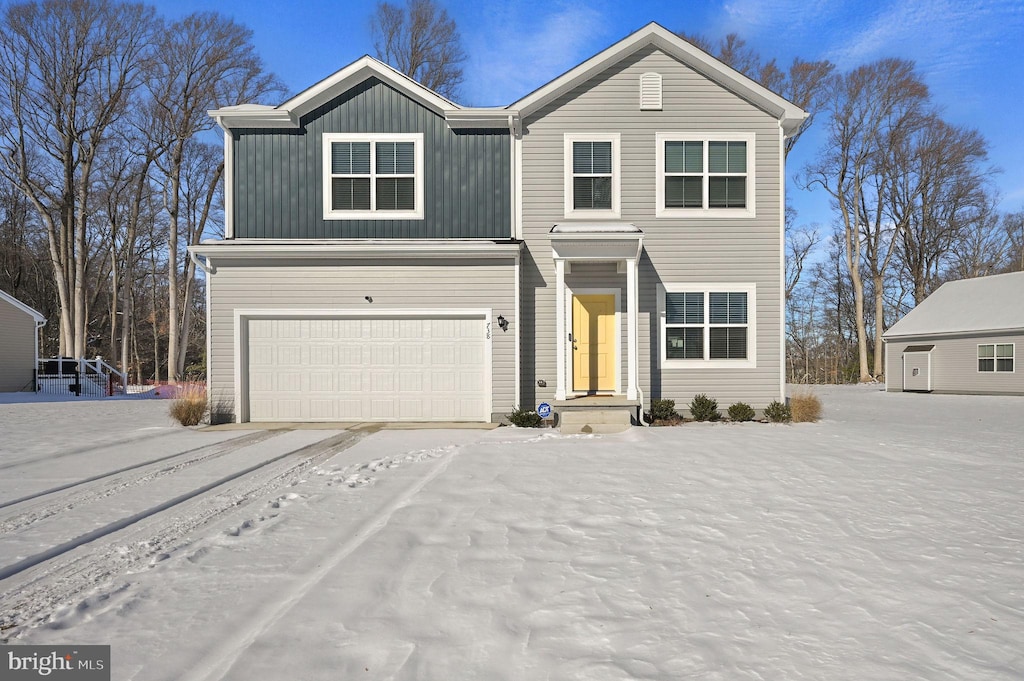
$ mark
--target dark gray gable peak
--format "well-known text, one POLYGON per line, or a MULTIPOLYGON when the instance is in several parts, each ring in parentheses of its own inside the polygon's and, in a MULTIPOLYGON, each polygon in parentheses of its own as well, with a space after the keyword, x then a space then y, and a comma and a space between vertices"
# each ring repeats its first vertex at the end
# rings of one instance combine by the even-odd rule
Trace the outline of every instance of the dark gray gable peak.
POLYGON ((657 23, 652 22, 509 106, 525 118, 550 102, 642 48, 650 45, 659 49, 779 120, 786 135, 794 132, 807 117, 807 112, 711 56, 657 23))
POLYGON ((350 90, 370 78, 376 78, 441 116, 446 117, 451 128, 509 128, 516 113, 504 108, 465 108, 447 99, 385 63, 366 55, 277 106, 250 104, 225 107, 207 112, 226 130, 236 128, 299 128, 302 117, 350 90))

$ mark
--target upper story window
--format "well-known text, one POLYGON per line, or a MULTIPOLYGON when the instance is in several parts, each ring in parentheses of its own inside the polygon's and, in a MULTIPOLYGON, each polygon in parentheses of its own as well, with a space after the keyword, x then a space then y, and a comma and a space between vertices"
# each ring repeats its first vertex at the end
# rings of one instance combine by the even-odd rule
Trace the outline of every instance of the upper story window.
POLYGON ((423 219, 423 137, 422 133, 402 134, 361 134, 336 133, 323 135, 324 155, 324 219, 423 219))
POLYGON ((978 372, 1014 372, 1014 356, 1015 344, 1012 343, 1008 344, 978 344, 978 372))
POLYGON ((756 303, 756 287, 751 284, 667 284, 659 286, 658 300, 661 331, 662 361, 665 367, 716 368, 756 366, 756 328, 754 314, 756 303))
POLYGON ((755 188, 754 167, 754 136, 730 134, 708 135, 693 135, 681 133, 659 133, 656 137, 656 162, 657 166, 656 213, 657 217, 681 217, 692 216, 715 217, 754 217, 754 192, 755 188))
POLYGON ((619 203, 620 187, 619 134, 566 134, 564 143, 565 163, 565 218, 597 218, 620 217, 619 203))

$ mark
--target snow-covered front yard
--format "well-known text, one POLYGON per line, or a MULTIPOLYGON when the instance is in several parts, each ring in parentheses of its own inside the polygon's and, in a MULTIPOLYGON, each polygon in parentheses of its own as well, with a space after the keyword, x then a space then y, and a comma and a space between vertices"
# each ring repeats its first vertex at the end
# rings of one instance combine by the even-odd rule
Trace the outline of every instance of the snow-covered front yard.
POLYGON ((0 580, 0 638, 12 643, 111 644, 114 679, 438 679, 683 679, 1018 680, 1024 677, 1024 397, 885 394, 876 386, 818 388, 826 409, 823 422, 790 426, 695 424, 605 436, 562 436, 550 431, 383 431, 366 435, 320 431, 281 433, 200 432, 171 427, 162 402, 127 403, 128 421, 101 411, 114 403, 0 406, 0 571, 63 543, 70 550, 0 580), (164 510, 158 503, 263 461, 266 465, 164 510), (45 492, 120 468, 130 470, 62 490, 45 492), (117 521, 133 514, 141 520, 118 530, 117 521), (90 530, 102 536, 75 544, 90 530))

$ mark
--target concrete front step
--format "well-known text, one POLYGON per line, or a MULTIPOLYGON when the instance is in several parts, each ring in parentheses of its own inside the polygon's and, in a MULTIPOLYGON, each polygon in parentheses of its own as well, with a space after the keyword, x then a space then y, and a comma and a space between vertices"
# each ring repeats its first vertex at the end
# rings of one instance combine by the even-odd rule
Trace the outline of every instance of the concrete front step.
POLYGON ((630 411, 625 409, 609 409, 590 408, 586 409, 571 409, 559 411, 559 429, 562 434, 598 433, 618 433, 629 429, 632 423, 630 411))

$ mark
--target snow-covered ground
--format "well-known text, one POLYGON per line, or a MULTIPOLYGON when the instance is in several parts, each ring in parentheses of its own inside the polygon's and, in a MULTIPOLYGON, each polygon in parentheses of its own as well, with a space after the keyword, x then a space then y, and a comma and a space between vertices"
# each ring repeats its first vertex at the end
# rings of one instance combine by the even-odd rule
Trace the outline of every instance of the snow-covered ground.
POLYGON ((173 427, 161 401, 65 404, 0 405, 0 574, 27 564, 0 582, 0 627, 9 643, 111 644, 114 679, 776 679, 1024 679, 1024 398, 895 394, 860 386, 817 389, 827 412, 818 425, 694 424, 605 436, 568 436, 520 429, 353 432, 203 432, 173 427))

